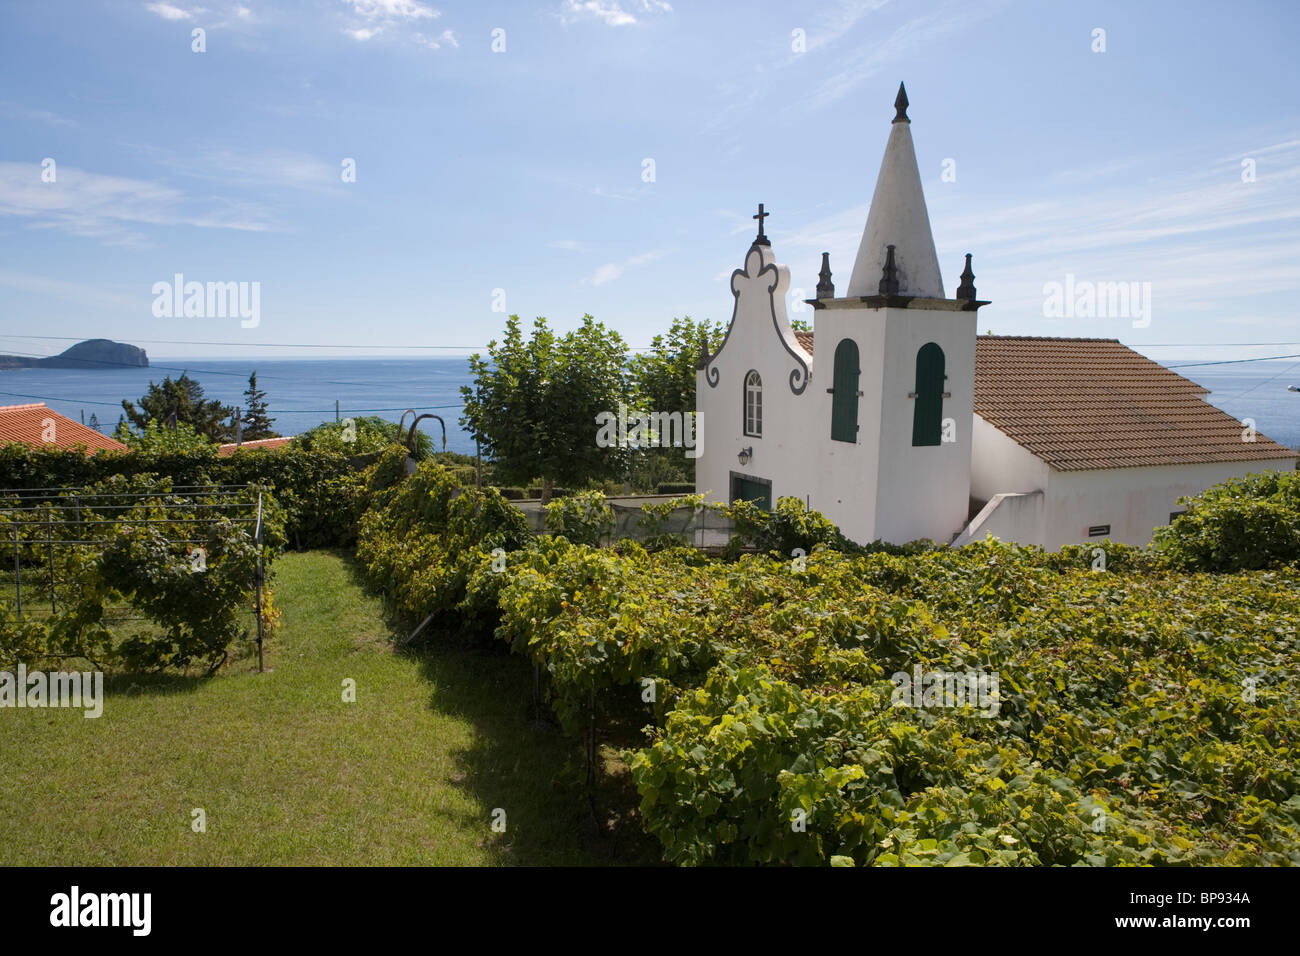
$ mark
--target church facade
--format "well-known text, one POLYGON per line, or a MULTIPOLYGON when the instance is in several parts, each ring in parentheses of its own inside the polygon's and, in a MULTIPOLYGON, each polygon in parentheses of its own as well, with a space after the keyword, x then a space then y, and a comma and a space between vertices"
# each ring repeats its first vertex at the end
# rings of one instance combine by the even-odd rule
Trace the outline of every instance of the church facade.
POLYGON ((945 295, 910 131, 906 95, 902 85, 863 235, 845 294, 839 297, 824 253, 811 333, 792 330, 784 306, 791 273, 774 258, 760 205, 758 234, 730 281, 735 309, 723 343, 713 355, 702 354, 697 376, 697 410, 709 427, 708 446, 696 462, 696 489, 710 500, 754 500, 769 507, 779 497, 792 496, 823 513, 854 541, 965 543, 986 535, 1048 547, 1102 537, 1143 545, 1177 508, 1177 499, 1235 475, 1295 467, 1295 455, 1205 402, 1206 390, 1111 340, 979 336, 975 327, 979 308, 969 254, 954 296, 945 295))

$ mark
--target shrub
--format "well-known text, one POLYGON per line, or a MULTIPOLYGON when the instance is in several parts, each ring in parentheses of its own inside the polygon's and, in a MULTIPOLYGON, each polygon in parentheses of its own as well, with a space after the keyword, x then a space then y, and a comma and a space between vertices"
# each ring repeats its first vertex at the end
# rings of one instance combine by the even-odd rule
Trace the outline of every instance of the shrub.
POLYGON ((550 534, 564 537, 575 544, 597 545, 613 531, 615 520, 614 512, 606 502, 604 493, 599 491, 587 491, 550 501, 545 508, 545 527, 550 534))
POLYGON ((472 632, 492 629, 499 614, 495 601, 503 556, 531 545, 533 539, 524 516, 493 489, 461 488, 446 467, 425 461, 411 477, 373 493, 371 506, 361 518, 356 552, 376 585, 393 595, 399 608, 419 619, 432 614, 436 623, 472 632))
POLYGON ((1267 472, 1236 479, 1214 486, 1199 495, 1180 500, 1188 510, 1169 525, 1157 529, 1153 542, 1153 550, 1171 567, 1189 570, 1228 571, 1273 568, 1296 562, 1300 557, 1300 473, 1294 472, 1267 472))

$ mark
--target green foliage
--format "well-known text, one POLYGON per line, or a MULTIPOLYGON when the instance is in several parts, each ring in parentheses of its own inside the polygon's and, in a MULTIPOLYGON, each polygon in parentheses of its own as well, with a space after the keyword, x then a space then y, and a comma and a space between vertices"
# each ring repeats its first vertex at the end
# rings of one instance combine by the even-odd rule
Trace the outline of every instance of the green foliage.
POLYGON ((244 403, 241 424, 243 441, 250 441, 280 436, 271 429, 275 419, 270 417, 265 392, 258 387, 255 370, 250 375, 248 388, 244 391, 244 403))
POLYGON ((1294 563, 1300 558, 1300 472, 1262 472, 1214 486, 1201 494, 1181 501, 1188 511, 1157 531, 1152 548, 1169 566, 1188 570, 1227 571, 1275 568, 1294 563))
POLYGON ((550 534, 564 537, 573 543, 596 546, 613 531, 615 520, 614 512, 606 502, 604 493, 597 491, 588 491, 561 498, 545 505, 545 527, 550 534))
POLYGON ((52 446, 34 448, 15 443, 0 446, 0 487, 19 488, 87 486, 114 476, 158 475, 169 477, 174 484, 257 484, 269 487, 286 511, 286 533, 289 541, 297 548, 349 546, 355 539, 357 521, 365 505, 366 479, 361 470, 366 462, 330 450, 302 450, 292 446, 276 449, 247 449, 221 459, 214 444, 181 450, 148 448, 132 452, 105 452, 92 456, 52 446))
POLYGON ((502 342, 490 341, 487 360, 476 354, 469 359, 475 385, 460 388, 465 404, 461 421, 482 443, 483 454, 494 462, 497 478, 506 483, 526 483, 539 474, 543 480, 542 500, 548 502, 553 484, 583 487, 591 481, 626 473, 626 450, 600 447, 596 443, 596 416, 603 411, 617 412, 620 403, 628 403, 633 393, 625 373, 628 349, 621 337, 586 315, 578 328, 559 337, 548 328, 544 317, 535 320, 530 340, 524 341, 519 318, 511 315, 502 342))
MULTIPOLYGON (((326 422, 295 437, 290 444, 311 451, 326 451, 351 457, 377 455, 395 443, 404 446, 409 428, 401 429, 400 424, 376 416, 346 418, 339 422, 326 422)), ((427 460, 433 453, 433 444, 429 435, 417 429, 411 456, 418 461, 427 460)))
POLYGON ((447 468, 427 461, 408 479, 374 493, 373 504, 361 519, 356 553, 377 586, 393 595, 399 609, 419 619, 432 614, 437 625, 457 630, 491 629, 497 622, 496 592, 510 554, 533 543, 525 517, 493 489, 462 488, 447 468))
POLYGON ((174 429, 163 426, 155 419, 150 419, 140 431, 133 431, 120 422, 113 437, 127 445, 131 450, 151 455, 201 453, 216 448, 215 443, 186 423, 178 423, 174 429))
MULTIPOLYGON (((130 671, 184 670, 199 664, 211 674, 226 660, 229 645, 248 636, 249 611, 253 608, 259 552, 251 526, 216 508, 217 498, 173 495, 170 480, 116 476, 89 488, 83 506, 74 514, 60 516, 61 527, 75 520, 77 536, 97 543, 54 550, 55 569, 63 604, 51 618, 19 622, 10 617, 0 625, 0 659, 23 660, 29 663, 76 656, 130 671), (104 607, 124 601, 148 622, 143 626, 109 627, 104 607)), ((262 492, 265 543, 260 553, 267 567, 284 544, 284 514, 268 491, 262 492)), ((275 621, 274 609, 266 607, 263 620, 275 621)))
POLYGON ((738 500, 724 510, 724 514, 733 521, 734 536, 729 544, 733 556, 742 545, 749 545, 763 552, 773 552, 786 557, 791 556, 797 548, 806 555, 819 548, 830 548, 840 551, 852 550, 853 546, 826 517, 819 512, 808 510, 802 501, 791 497, 780 497, 771 511, 766 511, 751 502, 738 500))
POLYGON ((151 382, 148 392, 139 400, 139 407, 128 399, 122 402, 125 416, 136 430, 143 430, 151 420, 167 427, 173 415, 177 425, 184 423, 193 427, 196 432, 217 443, 234 440, 230 421, 234 413, 234 407, 223 405, 218 400, 205 400, 202 386, 183 372, 176 380, 167 376, 161 384, 151 382))

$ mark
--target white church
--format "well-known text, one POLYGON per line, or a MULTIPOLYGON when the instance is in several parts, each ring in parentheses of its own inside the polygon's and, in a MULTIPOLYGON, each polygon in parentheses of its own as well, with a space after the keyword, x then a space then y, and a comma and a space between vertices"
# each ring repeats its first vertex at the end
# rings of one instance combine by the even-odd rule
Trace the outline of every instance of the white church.
POLYGON ((696 409, 710 428, 708 447, 696 461, 696 490, 711 500, 753 500, 768 507, 780 497, 794 497, 826 515, 853 541, 967 543, 987 536, 1050 548, 1104 538, 1142 546, 1179 511, 1178 499, 1235 476, 1295 468, 1296 454, 1207 403, 1207 390, 1110 339, 976 335, 978 300, 969 255, 954 297, 946 297, 911 136, 905 89, 900 85, 894 118, 847 291, 837 297, 826 253, 815 295, 813 333, 793 331, 785 313, 790 271, 775 260, 759 205, 758 234, 731 280, 735 311, 718 352, 700 355, 696 409))

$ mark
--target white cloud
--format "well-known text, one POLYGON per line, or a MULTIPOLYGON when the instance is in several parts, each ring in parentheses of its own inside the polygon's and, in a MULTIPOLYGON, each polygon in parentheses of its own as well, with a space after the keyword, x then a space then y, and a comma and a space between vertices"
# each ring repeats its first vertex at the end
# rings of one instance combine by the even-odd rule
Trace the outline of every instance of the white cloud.
POLYGON ((435 37, 431 37, 418 33, 412 35, 412 40, 421 45, 436 51, 445 45, 455 48, 459 47, 458 41, 453 31, 449 29, 435 37))
POLYGON ((615 280, 622 276, 627 268, 642 265, 662 258, 667 254, 661 250, 652 250, 629 258, 620 263, 608 263, 601 266, 589 277, 582 280, 580 284, 594 286, 599 286, 615 280))
POLYGON ((145 4, 146 8, 164 19, 173 21, 193 19, 196 13, 205 12, 200 8, 196 8, 193 12, 164 1, 145 4))
POLYGON ((354 11, 359 16, 367 20, 420 19, 424 18, 437 19, 441 12, 414 0, 344 0, 354 11))
POLYGON ((599 21, 608 26, 625 26, 634 25, 638 22, 637 14, 662 14, 671 13, 673 9, 670 4, 661 0, 628 0, 626 8, 621 0, 564 0, 557 15, 563 23, 587 20, 599 21))
POLYGON ((602 266, 598 268, 588 281, 592 286, 598 286, 614 280, 620 277, 624 271, 624 267, 618 264, 610 263, 602 266))
POLYGON ((350 10, 351 20, 343 30, 345 34, 360 42, 366 42, 382 34, 405 39, 418 45, 436 50, 444 46, 459 47, 459 42, 450 28, 437 35, 406 31, 423 20, 433 21, 441 17, 440 11, 416 0, 341 0, 350 10))
POLYGON ((163 226, 183 225, 241 231, 273 231, 277 228, 259 204, 210 197, 197 201, 174 187, 155 182, 100 174, 64 165, 57 166, 57 180, 53 183, 41 182, 41 166, 33 163, 0 162, 0 217, 13 216, 26 221, 31 227, 54 229, 112 244, 139 245, 144 236, 134 228, 142 225, 163 226))

